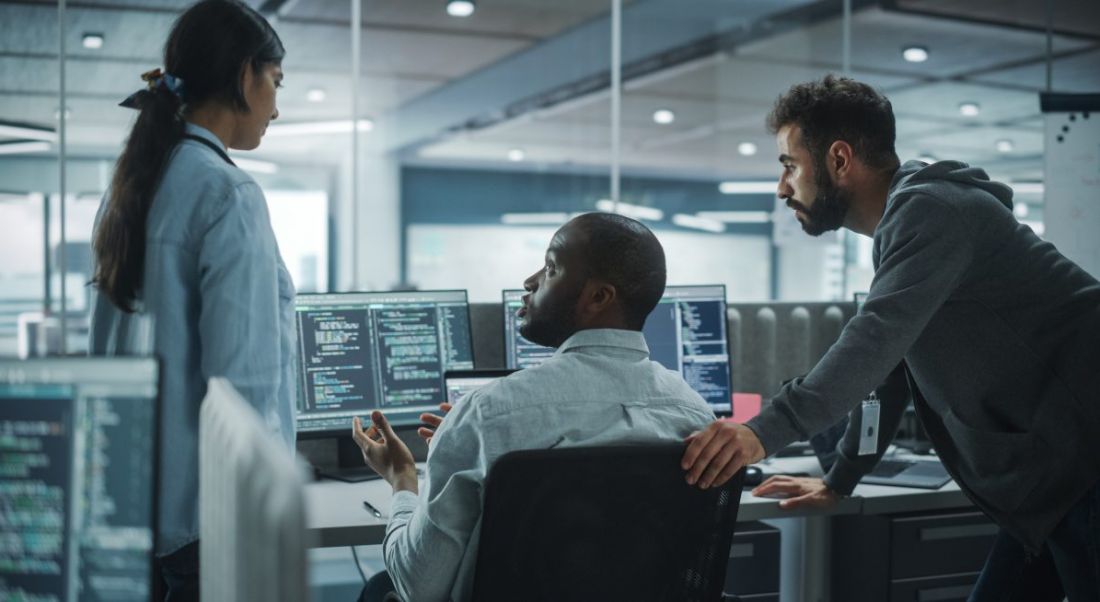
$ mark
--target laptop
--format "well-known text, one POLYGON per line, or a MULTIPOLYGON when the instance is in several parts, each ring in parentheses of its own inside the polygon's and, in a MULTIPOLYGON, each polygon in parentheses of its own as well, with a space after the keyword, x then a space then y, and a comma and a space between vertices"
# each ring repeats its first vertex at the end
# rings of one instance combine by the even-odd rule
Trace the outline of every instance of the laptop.
POLYGON ((447 402, 453 405, 460 399, 490 382, 509 375, 518 370, 502 369, 500 370, 468 370, 446 371, 444 375, 444 386, 447 402))
POLYGON ((884 459, 880 460, 874 469, 862 479, 860 483, 927 489, 938 489, 949 482, 951 478, 946 471, 941 462, 935 459, 924 460, 896 459, 884 459))
MULTIPOLYGON (((952 479, 940 461, 932 457, 927 460, 882 458, 872 471, 863 477, 859 483, 926 489, 939 489, 952 479)), ((827 473, 838 458, 837 447, 848 425, 848 418, 846 417, 835 425, 811 437, 810 443, 823 469, 827 473)))

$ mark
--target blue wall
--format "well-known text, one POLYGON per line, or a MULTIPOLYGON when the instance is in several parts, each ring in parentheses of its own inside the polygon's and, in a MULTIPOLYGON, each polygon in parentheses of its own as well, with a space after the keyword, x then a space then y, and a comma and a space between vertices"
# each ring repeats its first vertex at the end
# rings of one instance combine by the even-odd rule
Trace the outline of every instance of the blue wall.
MULTIPOLYGON (((503 213, 557 212, 569 213, 594 211, 596 201, 609 197, 609 177, 602 175, 587 175, 510 171, 484 171, 448 168, 404 167, 401 174, 401 201, 402 240, 401 271, 402 279, 407 279, 407 230, 411 224, 499 224, 503 213)), ((724 195, 718 191, 718 181, 708 181, 623 177, 621 181, 621 201, 661 209, 667 217, 661 222, 645 222, 650 228, 688 231, 702 235, 708 233, 682 228, 671 223, 672 214, 705 211, 773 211, 774 194, 724 195)), ((726 234, 772 236, 772 223, 757 224, 727 224, 726 234)))
MULTIPOLYGON (((596 200, 609 197, 609 185, 607 176, 490 171, 413 167, 402 169, 402 224, 500 224, 500 214, 523 212, 573 212, 594 211, 596 200)), ((659 208, 666 213, 666 221, 658 223, 646 222, 650 227, 680 229, 669 221, 672 214, 722 210, 773 211, 774 194, 724 195, 719 192, 717 181, 680 180, 624 177, 621 182, 621 201, 659 208)), ((771 236, 771 224, 729 224, 726 232, 765 235, 771 236)))

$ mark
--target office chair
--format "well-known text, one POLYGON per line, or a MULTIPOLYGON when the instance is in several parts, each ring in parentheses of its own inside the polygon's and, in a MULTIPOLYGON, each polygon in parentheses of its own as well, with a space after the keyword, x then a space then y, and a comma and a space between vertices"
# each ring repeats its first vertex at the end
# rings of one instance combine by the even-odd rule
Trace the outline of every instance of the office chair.
POLYGON ((505 454, 492 467, 487 479, 473 598, 479 602, 518 601, 585 601, 707 602, 720 600, 739 503, 744 469, 722 487, 704 491, 686 484, 680 461, 686 446, 677 443, 640 446, 587 447, 521 451, 505 454))

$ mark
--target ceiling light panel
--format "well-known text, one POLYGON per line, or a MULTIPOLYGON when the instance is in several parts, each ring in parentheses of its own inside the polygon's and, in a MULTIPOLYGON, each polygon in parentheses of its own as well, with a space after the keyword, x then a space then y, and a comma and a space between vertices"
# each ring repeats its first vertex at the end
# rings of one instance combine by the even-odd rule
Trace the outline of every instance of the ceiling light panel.
POLYGON ((476 11, 476 6, 474 0, 449 0, 446 5, 446 11, 451 17, 463 18, 471 16, 476 11))
POLYGON ((922 63, 928 60, 929 56, 929 53, 927 48, 920 46, 910 46, 902 49, 902 55, 905 61, 912 63, 922 63))
POLYGON ((97 33, 85 33, 82 37, 82 44, 85 49, 97 50, 102 48, 105 40, 103 34, 97 33))
POLYGON ((658 109, 653 114, 652 118, 655 123, 665 125, 673 123, 675 119, 675 115, 674 112, 668 109, 658 109))

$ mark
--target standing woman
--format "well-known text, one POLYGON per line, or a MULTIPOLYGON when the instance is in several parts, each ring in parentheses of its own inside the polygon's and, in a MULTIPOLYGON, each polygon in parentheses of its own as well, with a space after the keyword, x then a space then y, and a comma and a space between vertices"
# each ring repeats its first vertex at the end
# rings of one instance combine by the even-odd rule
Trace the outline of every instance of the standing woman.
POLYGON ((251 150, 258 146, 269 122, 277 117, 276 90, 281 84, 284 49, 278 36, 262 16, 238 0, 204 0, 188 8, 176 22, 165 45, 163 73, 158 70, 142 75, 148 86, 122 103, 140 110, 97 219, 94 243, 96 296, 91 324, 91 353, 109 355, 155 351, 162 361, 160 493, 157 554, 169 601, 198 599, 198 415, 209 377, 226 377, 267 423, 272 433, 294 449, 294 368, 293 285, 279 253, 262 191, 253 179, 234 165, 226 149, 251 150))

